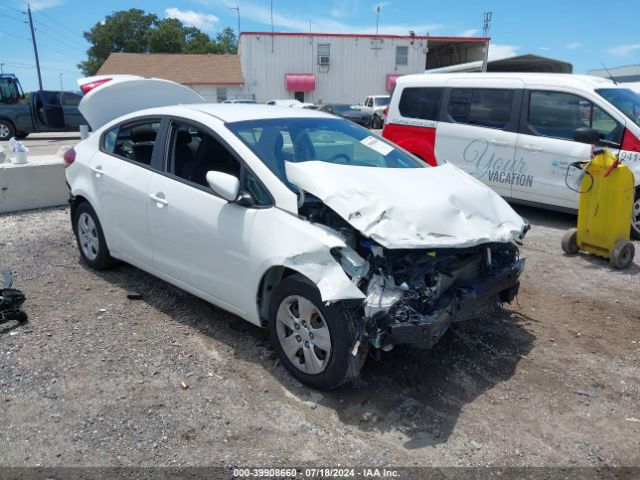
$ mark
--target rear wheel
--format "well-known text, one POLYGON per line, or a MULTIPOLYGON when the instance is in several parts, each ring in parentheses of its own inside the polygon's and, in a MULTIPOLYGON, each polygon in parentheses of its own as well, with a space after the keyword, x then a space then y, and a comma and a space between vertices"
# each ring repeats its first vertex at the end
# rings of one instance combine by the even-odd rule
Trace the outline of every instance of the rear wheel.
POLYGON ((619 269, 624 269, 630 266, 633 260, 635 252, 635 248, 632 242, 624 240, 619 240, 615 245, 611 253, 610 258, 610 263, 614 268, 619 269))
POLYGON ((378 115, 374 115, 373 118, 372 125, 373 123, 373 129, 381 129, 382 127, 382 120, 378 115))
POLYGON ((8 120, 0 119, 0 141, 6 141, 15 136, 15 129, 12 123, 8 120))
POLYGON ((640 189, 636 190, 632 214, 631 233, 631 238, 636 240, 640 240, 640 189))
POLYGON ((275 289, 271 301, 268 325, 272 343, 284 366, 299 381, 312 387, 324 390, 332 389, 337 387, 358 374, 363 362, 363 354, 366 358, 366 345, 360 345, 356 357, 351 352, 357 338, 357 315, 341 308, 335 304, 325 305, 316 286, 302 275, 296 274, 284 279, 275 289))
POLYGON ((566 254, 570 255, 574 255, 579 252, 579 248, 577 242, 577 228, 571 228, 563 235, 561 243, 562 249, 566 254))
POLYGON ((103 270, 113 266, 114 260, 110 255, 100 223, 96 214, 92 207, 87 202, 83 202, 75 209, 73 221, 73 227, 79 249, 83 260, 92 268, 98 270, 103 270))

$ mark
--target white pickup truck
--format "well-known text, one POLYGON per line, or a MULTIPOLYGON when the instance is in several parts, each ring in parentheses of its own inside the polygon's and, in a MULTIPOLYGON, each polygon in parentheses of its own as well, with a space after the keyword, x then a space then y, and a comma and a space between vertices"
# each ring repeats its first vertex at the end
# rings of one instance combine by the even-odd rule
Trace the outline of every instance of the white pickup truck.
POLYGON ((380 129, 383 127, 384 119, 384 114, 383 112, 389 103, 390 99, 390 95, 372 95, 367 97, 361 107, 362 110, 371 114, 371 128, 376 129, 380 129))

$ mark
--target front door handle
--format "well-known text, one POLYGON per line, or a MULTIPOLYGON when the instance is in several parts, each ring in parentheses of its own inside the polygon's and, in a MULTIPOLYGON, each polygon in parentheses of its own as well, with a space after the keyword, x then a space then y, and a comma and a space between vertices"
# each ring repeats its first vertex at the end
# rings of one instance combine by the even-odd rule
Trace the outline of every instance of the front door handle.
POLYGON ((542 152, 543 150, 543 148, 538 146, 532 145, 525 145, 522 147, 526 150, 532 151, 535 152, 542 152))
POLYGON ((493 139, 489 141, 491 144, 501 146, 507 146, 508 144, 508 142, 503 140, 493 139))
POLYGON ((149 194, 149 196, 155 203, 156 201, 156 207, 161 208, 168 205, 168 201, 164 198, 164 194, 160 192, 159 192, 155 194, 149 194))
POLYGON ((97 178, 104 174, 101 164, 91 168, 91 170, 95 173, 97 178))

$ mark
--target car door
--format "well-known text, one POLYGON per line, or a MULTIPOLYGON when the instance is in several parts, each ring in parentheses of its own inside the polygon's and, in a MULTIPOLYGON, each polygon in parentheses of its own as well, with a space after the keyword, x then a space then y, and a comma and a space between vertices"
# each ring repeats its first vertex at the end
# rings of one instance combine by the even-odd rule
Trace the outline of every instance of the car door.
POLYGON ((566 184, 576 188, 575 181, 578 170, 574 169, 567 170, 570 164, 577 161, 587 161, 591 155, 591 146, 572 141, 575 129, 582 127, 592 127, 598 130, 603 138, 620 143, 624 127, 598 106, 582 96, 568 91, 531 88, 525 93, 516 151, 516 156, 526 167, 528 174, 513 183, 513 197, 520 200, 566 208, 577 209, 578 193, 566 184))
POLYGON ((241 307, 247 303, 246 287, 249 283, 250 261, 250 243, 253 233, 254 220, 262 211, 261 206, 272 204, 268 196, 250 189, 258 184, 251 184, 250 173, 220 137, 207 127, 190 121, 174 119, 170 125, 163 173, 153 173, 147 191, 147 205, 149 229, 153 248, 153 263, 156 270, 205 294, 241 316, 245 312, 241 307), (221 171, 238 177, 245 188, 251 190, 256 203, 255 208, 228 202, 215 194, 207 184, 206 175, 207 171, 221 171))
POLYGON ((93 172, 92 180, 98 193, 99 203, 95 207, 104 231, 108 247, 115 256, 142 268, 152 266, 152 250, 147 224, 147 191, 153 169, 161 160, 155 159, 162 153, 159 149, 162 119, 158 117, 142 117, 118 125, 105 132, 100 140, 100 148, 90 161, 90 167, 93 172))
POLYGON ((523 89, 523 82, 516 80, 495 80, 471 83, 465 80, 449 81, 445 89, 444 98, 436 131, 435 152, 436 161, 440 164, 447 162, 452 163, 486 184, 504 197, 510 197, 512 183, 517 175, 526 173, 522 165, 517 162, 515 153, 516 149, 517 128, 523 89))
POLYGON ((78 106, 82 98, 80 95, 70 92, 61 92, 62 104, 62 108, 64 119, 64 123, 65 127, 75 129, 82 125, 87 125, 86 121, 78 109, 78 106))

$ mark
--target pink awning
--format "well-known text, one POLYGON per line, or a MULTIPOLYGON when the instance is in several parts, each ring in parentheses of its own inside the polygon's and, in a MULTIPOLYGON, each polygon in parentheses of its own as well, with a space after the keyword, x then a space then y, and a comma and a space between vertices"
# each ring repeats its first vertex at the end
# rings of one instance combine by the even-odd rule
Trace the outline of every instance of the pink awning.
POLYGON ((395 86, 397 78, 398 78, 402 75, 392 74, 387 74, 386 79, 386 89, 388 92, 392 92, 395 86))
POLYGON ((312 74, 285 74, 285 86, 288 91, 300 91, 307 92, 315 90, 315 76, 312 74))

